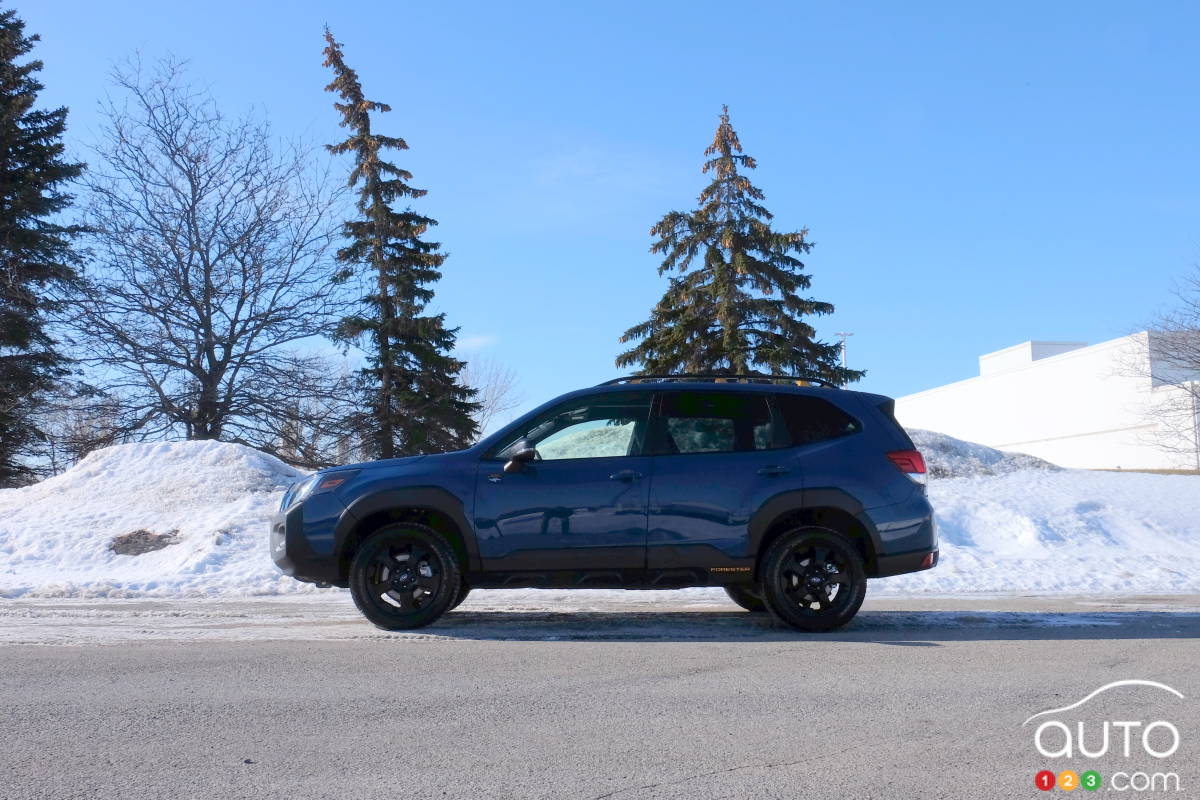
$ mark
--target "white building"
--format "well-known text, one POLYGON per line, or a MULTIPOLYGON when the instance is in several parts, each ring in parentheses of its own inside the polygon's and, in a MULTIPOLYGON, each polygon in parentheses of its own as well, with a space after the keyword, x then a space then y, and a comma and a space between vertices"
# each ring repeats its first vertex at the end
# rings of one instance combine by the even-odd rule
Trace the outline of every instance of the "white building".
POLYGON ((898 398, 895 415, 904 426, 931 430, 1000 449, 1027 453, 1069 468, 1200 469, 1200 415, 1197 408, 1197 384, 1179 382, 1200 380, 1200 373, 1184 374, 1170 369, 1164 356, 1161 335, 1145 332, 1089 346, 1080 342, 1029 341, 979 357, 979 376, 898 398))

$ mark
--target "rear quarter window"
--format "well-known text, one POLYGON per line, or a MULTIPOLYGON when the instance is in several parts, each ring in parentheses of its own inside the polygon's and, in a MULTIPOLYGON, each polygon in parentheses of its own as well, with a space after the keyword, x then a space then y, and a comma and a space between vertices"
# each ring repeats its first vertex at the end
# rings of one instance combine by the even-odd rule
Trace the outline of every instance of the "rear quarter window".
POLYGON ((848 435, 858 432, 861 428, 860 422, 833 404, 820 398, 806 395, 779 394, 772 397, 776 408, 785 423, 788 435, 793 446, 823 441, 848 435))
POLYGON ((901 426, 895 416, 895 404, 894 400, 888 399, 878 404, 878 409, 904 444, 906 449, 916 449, 906 430, 901 426))

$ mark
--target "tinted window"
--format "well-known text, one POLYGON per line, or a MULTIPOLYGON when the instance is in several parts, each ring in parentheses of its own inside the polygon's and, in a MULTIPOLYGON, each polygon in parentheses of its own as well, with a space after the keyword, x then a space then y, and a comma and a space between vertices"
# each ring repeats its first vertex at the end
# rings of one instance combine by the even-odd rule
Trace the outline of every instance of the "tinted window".
POLYGON ((651 405, 651 396, 649 392, 587 396, 558 406, 538 417, 519 434, 513 436, 497 456, 505 459, 507 450, 523 437, 533 442, 542 460, 555 460, 585 458, 622 457, 640 452, 651 405))
POLYGON ((768 449, 771 445, 770 411, 764 396, 729 392, 684 392, 664 392, 656 452, 663 454, 677 454, 746 451, 768 449))
POLYGON ((898 422, 894 415, 895 404, 894 400, 889 399, 884 401, 877 406, 880 411, 892 426, 903 442, 907 444, 907 449, 916 449, 908 433, 898 422))
POLYGON ((820 398, 804 395, 778 394, 773 397, 776 407, 785 421, 791 443, 797 445, 821 441, 857 432, 860 428, 859 423, 836 406, 820 398))

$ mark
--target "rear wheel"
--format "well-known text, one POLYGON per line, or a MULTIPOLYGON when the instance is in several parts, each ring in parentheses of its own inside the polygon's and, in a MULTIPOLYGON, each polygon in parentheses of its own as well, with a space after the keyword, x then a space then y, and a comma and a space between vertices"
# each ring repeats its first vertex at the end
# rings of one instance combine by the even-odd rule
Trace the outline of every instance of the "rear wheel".
POLYGON ((468 596, 471 590, 470 586, 465 581, 461 581, 459 591, 457 597, 451 604, 448 610, 452 610, 458 607, 468 596))
POLYGON ((402 630, 422 627, 435 621, 450 608, 459 595, 461 578, 452 550, 443 537, 429 527, 413 523, 400 523, 384 527, 369 537, 356 552, 350 567, 350 590, 356 606, 371 623, 384 630, 402 630))
POLYGON ((728 585, 724 588, 729 597, 738 605, 750 612, 766 612, 766 607, 761 594, 761 590, 757 585, 753 587, 728 585))
POLYGON ((786 533, 773 543, 765 556, 761 571, 764 601, 769 611, 779 620, 796 629, 815 632, 832 630, 846 624, 856 615, 865 597, 866 577, 862 558, 853 543, 833 530, 817 527, 802 527, 786 533))

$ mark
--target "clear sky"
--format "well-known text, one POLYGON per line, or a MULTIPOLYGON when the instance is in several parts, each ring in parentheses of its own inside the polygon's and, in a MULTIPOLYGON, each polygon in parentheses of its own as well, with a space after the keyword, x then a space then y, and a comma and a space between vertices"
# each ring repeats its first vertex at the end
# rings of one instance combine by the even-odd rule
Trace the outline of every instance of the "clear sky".
POLYGON ((442 222, 436 233, 450 254, 435 304, 460 330, 465 349, 489 353, 519 372, 527 407, 560 392, 613 377, 618 334, 645 316, 663 292, 647 230, 666 210, 690 208, 706 180, 698 172, 723 102, 758 169, 753 175, 782 229, 809 228, 816 246, 807 259, 815 297, 836 304, 837 313, 816 323, 823 337, 850 330, 850 366, 870 371, 861 388, 897 396, 974 375, 977 355, 1029 339, 1102 341, 1132 331, 1168 301, 1171 282, 1200 260, 1200 46, 1200 4, 1192 2, 816 3, 645 2, 470 3, 20 0, 14 6, 42 41, 44 103, 71 107, 70 143, 81 150, 98 123, 96 108, 112 64, 138 48, 146 60, 169 53, 191 60, 190 74, 233 113, 256 106, 280 133, 324 144, 340 136, 321 56, 323 24, 329 23, 370 96, 394 107, 376 126, 406 139, 412 148, 397 159, 430 194, 417 207, 442 222))

